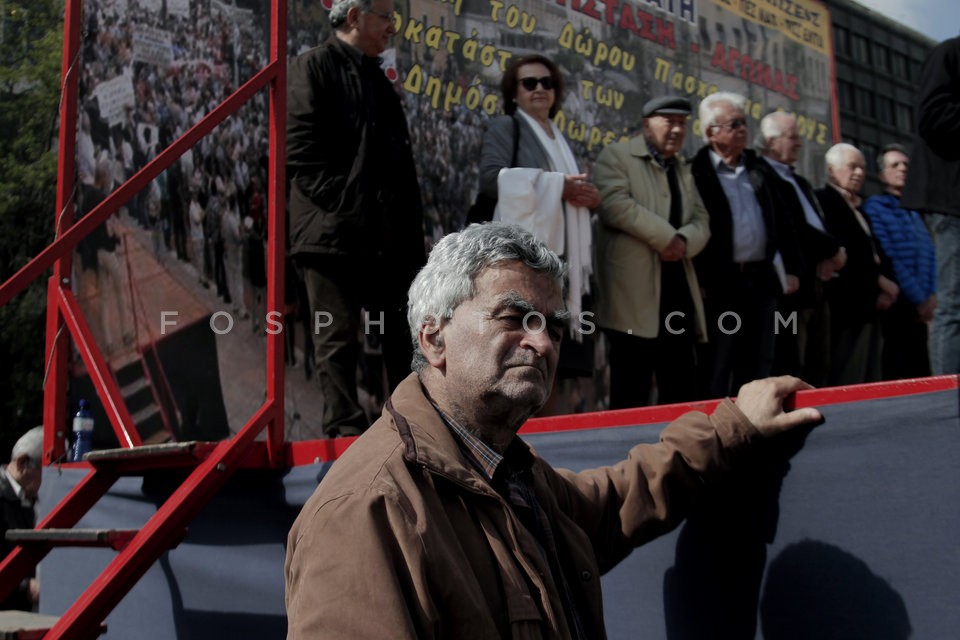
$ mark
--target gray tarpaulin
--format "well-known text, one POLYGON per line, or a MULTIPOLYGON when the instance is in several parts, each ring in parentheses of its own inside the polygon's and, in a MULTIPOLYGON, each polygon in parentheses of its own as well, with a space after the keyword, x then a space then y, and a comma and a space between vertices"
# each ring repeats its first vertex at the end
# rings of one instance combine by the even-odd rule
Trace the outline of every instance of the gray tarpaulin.
MULTIPOLYGON (((765 446, 757 460, 710 494, 691 519, 674 532, 639 549, 604 578, 605 610, 610 640, 706 638, 827 639, 948 639, 960 637, 960 397, 955 390, 825 406, 826 425, 765 446)), ((240 472, 191 526, 185 540, 151 569, 107 619, 108 639, 283 638, 285 634, 282 569, 286 531, 327 467, 323 464, 278 471, 240 472)), ((655 441, 663 424, 655 424, 524 436, 554 466, 581 469, 615 462, 637 441, 655 441)), ((61 614, 116 553, 99 549, 55 549, 40 566, 42 614, 61 614)), ((137 528, 172 489, 160 479, 123 478, 79 525, 89 527, 137 528)), ((42 507, 48 509, 81 479, 82 470, 47 468, 41 493, 42 507)))

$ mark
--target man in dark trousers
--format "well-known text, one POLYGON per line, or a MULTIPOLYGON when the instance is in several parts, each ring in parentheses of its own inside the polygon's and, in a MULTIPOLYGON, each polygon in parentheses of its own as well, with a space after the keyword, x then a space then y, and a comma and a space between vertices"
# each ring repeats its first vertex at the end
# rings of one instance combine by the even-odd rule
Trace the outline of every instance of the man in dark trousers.
POLYGON ((694 261, 703 295, 707 318, 708 342, 701 351, 702 395, 710 398, 723 397, 750 380, 766 377, 771 373, 775 350, 777 295, 795 291, 799 283, 800 261, 798 248, 789 230, 789 220, 776 208, 776 198, 766 171, 761 169, 762 162, 753 151, 746 148, 748 139, 744 96, 720 91, 705 98, 699 105, 700 125, 706 143, 693 160, 692 169, 699 193, 710 216, 711 240, 694 261))
POLYGON ((609 344, 610 390, 610 409, 647 405, 655 375, 657 402, 663 404, 687 401, 697 398, 695 343, 706 339, 706 328, 698 281, 691 259, 703 250, 709 239, 708 215, 696 191, 688 161, 679 155, 685 138, 691 106, 689 100, 680 96, 661 96, 650 100, 643 106, 641 128, 630 140, 609 145, 599 154, 594 169, 594 179, 602 196, 594 246, 597 269, 597 324, 603 328, 609 344))
POLYGON ((897 298, 900 289, 893 279, 892 268, 874 237, 868 219, 862 214, 860 193, 865 177, 865 160, 861 151, 848 143, 838 143, 827 150, 825 156, 828 172, 828 184, 815 193, 824 213, 827 230, 847 248, 848 262, 827 285, 826 293, 831 309, 831 366, 827 382, 832 386, 878 381, 880 377, 880 316, 897 298))
POLYGON ((930 354, 931 368, 934 375, 960 373, 960 188, 960 58, 960 37, 955 37, 940 44, 932 51, 921 72, 917 112, 917 132, 913 143, 912 166, 902 195, 901 207, 921 212, 930 231, 936 250, 938 282, 937 289, 937 304, 930 331, 930 354))
POLYGON ((823 213, 810 182, 793 170, 803 144, 795 117, 787 112, 778 111, 766 115, 760 122, 761 135, 758 148, 762 150, 764 168, 769 167, 769 183, 778 199, 778 208, 788 215, 795 230, 802 260, 798 288, 794 293, 781 295, 778 308, 783 316, 789 318, 795 313, 795 322, 777 334, 774 373, 796 375, 816 386, 825 385, 829 365, 830 343, 830 325, 829 308, 824 293, 824 286, 846 262, 846 250, 826 231, 823 213))
POLYGON ((425 258, 421 202, 406 120, 398 94, 380 68, 379 58, 396 32, 393 0, 338 0, 328 14, 336 33, 326 42, 291 61, 288 69, 287 168, 289 182, 289 250, 304 278, 311 311, 317 380, 325 401, 321 426, 327 436, 360 434, 369 424, 356 395, 356 370, 361 351, 360 335, 379 334, 391 388, 409 371, 411 344, 404 327, 406 289, 425 258))

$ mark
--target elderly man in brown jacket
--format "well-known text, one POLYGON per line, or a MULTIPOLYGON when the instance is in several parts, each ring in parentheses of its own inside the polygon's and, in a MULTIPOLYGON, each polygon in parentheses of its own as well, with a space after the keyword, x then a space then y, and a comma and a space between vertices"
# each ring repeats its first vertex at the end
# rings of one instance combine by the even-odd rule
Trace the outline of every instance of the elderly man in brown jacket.
POLYGON ((560 259, 529 233, 516 226, 490 222, 444 237, 409 290, 409 321, 415 341, 414 373, 401 384, 388 402, 383 416, 336 462, 302 510, 289 535, 285 567, 288 638, 335 640, 520 639, 599 640, 605 637, 600 577, 638 546, 672 529, 684 518, 692 498, 743 454, 749 442, 823 419, 812 407, 784 413, 783 398, 808 385, 795 378, 768 379, 743 386, 736 403, 726 399, 711 416, 692 411, 664 429, 659 443, 637 445, 616 466, 577 473, 553 469, 515 435, 521 426, 548 398, 567 319, 562 294, 563 265, 560 259))

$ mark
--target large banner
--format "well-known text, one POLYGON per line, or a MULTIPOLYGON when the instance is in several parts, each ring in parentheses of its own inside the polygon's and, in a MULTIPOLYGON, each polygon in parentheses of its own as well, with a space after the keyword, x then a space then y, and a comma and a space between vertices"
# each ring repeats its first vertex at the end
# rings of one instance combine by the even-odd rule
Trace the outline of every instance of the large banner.
MULTIPOLYGON (((635 133, 643 103, 666 93, 686 95, 696 104, 709 93, 722 90, 745 94, 753 135, 763 114, 778 108, 797 114, 806 147, 799 170, 816 184, 823 183, 823 153, 833 140, 830 22, 828 12, 814 0, 532 0, 521 3, 496 0, 395 0, 395 35, 381 67, 403 98, 423 197, 426 244, 461 226, 478 189, 478 163, 486 122, 504 111, 498 83, 512 57, 537 52, 551 57, 561 68, 567 86, 556 120, 586 172, 604 145, 635 133)), ((266 328, 264 246, 269 130, 267 90, 259 92, 221 125, 190 148, 149 185, 126 202, 106 226, 81 244, 76 282, 78 298, 109 364, 119 370, 190 324, 208 317, 215 341, 201 343, 219 354, 229 429, 237 431, 259 407, 266 382, 262 338, 266 328), (153 305, 173 314, 165 325, 153 305)), ((86 34, 80 65, 80 125, 76 161, 82 175, 78 211, 82 215, 192 127, 269 62, 269 0, 91 0, 84 4, 86 34)), ((288 365, 302 367, 302 373, 286 376, 288 436, 295 440, 319 437, 320 400, 314 386, 307 304, 291 270, 286 279, 284 327, 288 365)), ((288 2, 288 52, 291 57, 321 43, 334 34, 329 22, 330 0, 307 2, 288 2)), ((163 397, 188 399, 171 405, 162 433, 207 432, 196 407, 209 401, 210 393, 170 376, 170 391, 156 390, 149 404, 164 405, 163 397)), ((702 144, 697 117, 692 117, 685 152, 692 155, 702 144)), ((377 381, 372 379, 369 412, 376 416, 377 381)), ((143 414, 130 399, 132 414, 143 414)))
MULTIPOLYGON (((413 0, 397 3, 395 50, 386 55, 385 70, 407 95, 421 175, 439 209, 458 206, 457 195, 476 193, 476 163, 484 119, 503 112, 498 83, 511 57, 535 52, 545 54, 560 65, 566 80, 565 98, 555 120, 586 168, 604 145, 635 132, 642 103, 661 94, 680 94, 690 98, 695 107, 703 97, 718 90, 737 92, 748 98, 747 116, 752 135, 758 133, 760 117, 777 108, 796 114, 806 148, 798 170, 818 184, 823 176, 823 153, 835 140, 832 100, 830 17, 825 7, 812 0, 648 0, 643 2, 562 0, 513 3, 496 0, 470 1, 413 0)), ((703 144, 698 118, 692 117, 685 152, 690 155, 703 144)), ((441 224, 456 224, 458 213, 452 210, 437 211, 441 224)))

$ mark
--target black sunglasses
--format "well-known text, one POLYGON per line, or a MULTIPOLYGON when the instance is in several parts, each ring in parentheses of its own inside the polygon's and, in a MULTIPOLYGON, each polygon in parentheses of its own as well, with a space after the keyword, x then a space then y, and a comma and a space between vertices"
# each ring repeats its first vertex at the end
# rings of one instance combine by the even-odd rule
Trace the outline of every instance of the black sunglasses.
POLYGON ((519 78, 520 84, 528 91, 534 91, 539 83, 542 86, 544 90, 552 90, 554 87, 554 82, 552 76, 545 76, 540 78, 530 77, 519 78))

